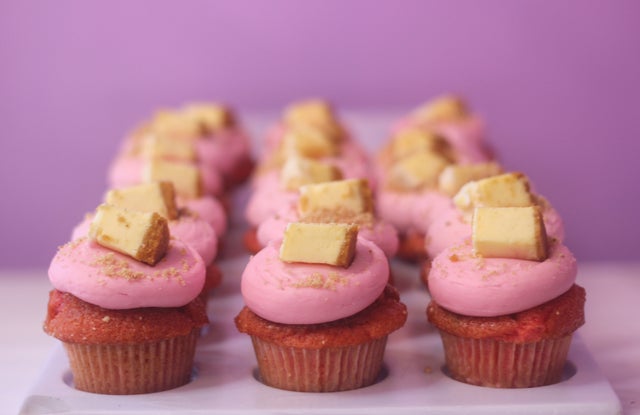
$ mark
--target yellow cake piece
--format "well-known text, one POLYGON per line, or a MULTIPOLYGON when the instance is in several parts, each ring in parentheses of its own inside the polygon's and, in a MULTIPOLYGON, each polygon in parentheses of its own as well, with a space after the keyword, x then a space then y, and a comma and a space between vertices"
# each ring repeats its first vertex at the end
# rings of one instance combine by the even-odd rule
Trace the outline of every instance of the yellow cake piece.
POLYGON ((298 210, 299 214, 302 219, 309 214, 315 214, 329 211, 343 214, 349 216, 358 215, 364 213, 373 213, 373 201, 370 187, 366 179, 348 179, 310 185, 300 186, 300 197, 298 201, 298 210))
POLYGON ((203 192, 203 187, 201 175, 197 166, 193 164, 154 159, 147 162, 143 169, 142 176, 143 182, 164 181, 169 181, 173 183, 176 193, 181 196, 188 198, 197 198, 202 196, 203 192))
POLYGON ((342 179, 342 172, 335 166, 310 159, 301 157, 290 157, 284 164, 281 170, 280 181, 282 187, 289 191, 297 191, 300 187, 304 185, 325 182, 342 179))
POLYGON ((175 200, 175 190, 172 182, 166 181, 158 181, 108 191, 105 197, 105 202, 110 205, 123 208, 145 212, 156 212, 162 216, 170 220, 178 218, 178 210, 175 200))
POLYGON ((100 245, 129 256, 139 261, 150 265, 154 265, 163 258, 167 251, 170 237, 167 219, 155 212, 142 212, 121 208, 107 204, 103 204, 98 207, 90 226, 89 237, 94 240, 100 245))
POLYGON ((296 223, 288 223, 279 254, 280 259, 285 262, 295 262, 325 264, 344 267, 348 267, 354 258, 358 231, 358 226, 352 224, 322 223, 296 223))
POLYGON ((548 256, 548 246, 546 232, 540 208, 535 206, 527 207, 480 207, 475 209, 472 226, 472 239, 474 254, 484 257, 491 257, 510 258, 539 261, 545 260, 548 256))
POLYGON ((454 196, 466 183, 497 175, 503 171, 497 162, 486 162, 484 163, 462 164, 452 164, 446 167, 440 174, 438 180, 438 189, 445 194, 449 196, 454 196))

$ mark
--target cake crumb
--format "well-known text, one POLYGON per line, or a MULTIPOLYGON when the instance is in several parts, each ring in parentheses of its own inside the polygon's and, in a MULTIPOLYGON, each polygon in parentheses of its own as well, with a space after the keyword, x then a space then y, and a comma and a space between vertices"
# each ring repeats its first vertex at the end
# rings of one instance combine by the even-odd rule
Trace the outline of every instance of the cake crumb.
POLYGON ((104 316, 102 319, 103 322, 108 323, 110 321, 110 317, 108 316, 104 316))
POLYGON ((434 371, 433 370, 431 366, 426 366, 424 369, 424 373, 426 374, 430 374, 434 371))

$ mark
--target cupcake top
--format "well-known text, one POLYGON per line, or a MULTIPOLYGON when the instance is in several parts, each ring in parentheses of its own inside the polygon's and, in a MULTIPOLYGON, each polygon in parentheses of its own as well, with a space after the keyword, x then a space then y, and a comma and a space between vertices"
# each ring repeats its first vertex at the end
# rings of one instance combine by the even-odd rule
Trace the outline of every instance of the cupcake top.
POLYGON ((376 217, 371 189, 366 179, 347 179, 303 186, 300 189, 300 197, 297 202, 297 206, 290 206, 267 220, 263 221, 257 229, 257 239, 265 247, 270 241, 281 239, 288 222, 351 223, 357 224, 359 228, 359 236, 372 241, 382 249, 389 258, 396 254, 399 245, 397 232, 392 225, 376 217))
POLYGON ((497 174, 478 180, 473 180, 463 185, 452 199, 448 199, 447 203, 441 206, 438 212, 425 228, 425 248, 429 256, 433 258, 446 249, 466 239, 470 240, 472 233, 472 210, 477 206, 507 207, 512 206, 529 206, 536 205, 540 207, 547 235, 562 242, 564 238, 564 229, 563 222, 559 214, 546 199, 532 192, 528 178, 522 173, 513 173, 497 174))
POLYGON ((205 268, 203 260, 195 250, 182 241, 171 239, 166 254, 162 260, 153 266, 144 263, 125 255, 102 246, 86 237, 62 245, 53 259, 48 270, 49 279, 57 290, 70 293, 87 302, 108 309, 128 309, 144 307, 179 307, 185 305, 198 296, 204 284, 205 268))
POLYGON ((379 297, 387 283, 389 272, 388 262, 382 250, 372 242, 362 238, 357 238, 357 227, 344 224, 305 224, 293 223, 288 226, 283 243, 271 243, 257 254, 251 258, 242 276, 241 291, 247 307, 264 319, 283 324, 312 324, 330 322, 356 314, 371 304, 379 297), (319 264, 319 259, 304 259, 316 255, 337 260, 319 264), (305 233, 308 228, 317 228, 319 233, 310 239, 305 233), (332 247, 344 247, 340 252, 327 251, 332 247), (313 241, 313 246, 304 246, 312 243, 302 241, 313 241), (352 255, 343 256, 346 251, 352 255))
MULTIPOLYGON (((175 194, 175 188, 173 182, 165 181, 146 183, 130 187, 109 190, 105 195, 104 202, 114 206, 145 212, 156 212, 167 220, 169 232, 172 236, 185 242, 194 248, 203 259, 206 265, 216 258, 218 247, 218 237, 214 229, 204 220, 199 215, 188 210, 179 208, 175 194)), ((94 214, 87 214, 84 220, 73 229, 71 240, 75 240, 88 235, 94 214)))
POLYGON ((446 249, 433 260, 428 281, 430 292, 434 301, 445 309, 462 315, 484 317, 512 314, 540 305, 566 292, 575 282, 577 271, 577 263, 570 251, 556 239, 547 238, 540 208, 536 206, 526 207, 476 208, 473 221, 472 238, 446 249))
MULTIPOLYGON (((97 208, 90 223, 87 236, 76 239, 61 247, 53 259, 49 268, 49 277, 56 290, 70 293, 86 302, 108 309, 125 309, 145 307, 178 307, 187 304, 199 294, 204 284, 205 274, 205 265, 201 256, 195 249, 186 243, 170 236, 169 219, 175 220, 177 215, 172 184, 167 182, 158 182, 109 192, 104 199, 114 204, 105 203, 97 208)), ((186 235, 188 230, 180 229, 186 235)))

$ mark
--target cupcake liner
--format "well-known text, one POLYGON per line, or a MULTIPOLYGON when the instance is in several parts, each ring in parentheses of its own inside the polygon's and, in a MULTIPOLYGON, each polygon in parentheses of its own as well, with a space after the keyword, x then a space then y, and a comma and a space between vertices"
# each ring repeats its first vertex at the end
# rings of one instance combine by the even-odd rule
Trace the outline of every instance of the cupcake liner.
POLYGON ((197 337, 200 330, 196 329, 187 335, 153 342, 137 344, 88 344, 64 343, 73 376, 75 389, 102 394, 123 395, 149 393, 171 389, 188 383, 191 377, 197 337))
POLYGON ((387 340, 387 336, 361 344, 347 347, 311 349, 287 347, 264 341, 255 336, 251 336, 258 364, 261 380, 265 384, 276 388, 294 391, 309 392, 330 392, 350 390, 360 388, 374 383, 381 369, 387 340))
POLYGON ((440 331, 445 354, 446 363, 450 376, 459 381, 475 385, 499 388, 524 388, 547 385, 560 382, 572 337, 572 334, 563 337, 546 339, 530 343, 513 343, 490 339, 476 339, 459 337, 440 331))

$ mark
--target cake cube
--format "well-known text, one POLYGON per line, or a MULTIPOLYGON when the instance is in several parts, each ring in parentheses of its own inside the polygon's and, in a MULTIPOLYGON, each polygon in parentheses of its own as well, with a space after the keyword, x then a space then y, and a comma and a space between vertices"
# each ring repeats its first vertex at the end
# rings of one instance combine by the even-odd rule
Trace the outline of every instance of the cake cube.
POLYGON ((502 170, 499 164, 495 162, 484 162, 486 163, 463 164, 453 164, 446 167, 440 174, 438 181, 438 187, 440 191, 449 196, 454 196, 462 187, 466 183, 500 174, 502 170))
POLYGON ((184 107, 182 111, 183 116, 200 126, 201 132, 202 134, 206 135, 235 125, 235 117, 230 108, 222 104, 214 103, 194 103, 184 107))
POLYGON ((447 94, 436 98, 424 104, 415 111, 412 115, 417 120, 425 122, 432 122, 453 121, 461 119, 465 117, 470 113, 465 102, 461 98, 454 95, 447 94))
POLYGON ((412 128, 400 131, 391 139, 391 151, 393 160, 399 160, 420 152, 432 152, 439 153, 448 157, 452 157, 453 152, 448 142, 441 136, 429 130, 412 128))
POLYGON ((302 185, 325 182, 342 179, 342 172, 335 166, 310 159, 301 157, 289 157, 281 169, 281 174, 280 181, 283 188, 289 191, 297 191, 302 185))
POLYGON ((356 215, 364 213, 373 213, 373 201, 370 187, 366 179, 348 179, 304 186, 300 187, 300 197, 298 201, 298 211, 301 218, 311 213, 316 213, 324 211, 328 211, 344 213, 350 215, 356 215))
POLYGON ((170 220, 178 218, 178 210, 175 199, 175 190, 172 182, 166 181, 158 181, 108 191, 105 197, 105 202, 110 205, 123 208, 145 212, 156 212, 162 216, 170 220))
POLYGON ((472 232, 472 241, 474 253, 479 256, 490 257, 511 258, 538 261, 544 261, 548 256, 548 246, 546 232, 540 208, 535 206, 527 207, 476 207, 473 217, 472 232))
POLYGON ((438 176, 445 167, 450 164, 449 160, 442 155, 434 152, 427 151, 414 154, 399 161, 390 168, 387 180, 387 186, 392 189, 399 190, 407 190, 411 191, 426 188, 436 188, 438 181, 438 176))
POLYGON ((354 258, 358 231, 358 226, 353 224, 344 224, 330 223, 326 224, 316 223, 288 223, 279 254, 280 259, 285 262, 295 262, 325 264, 348 268, 354 258))
POLYGON ((203 192, 203 187, 201 175, 198 167, 194 164, 155 159, 147 162, 143 168, 142 177, 143 182, 164 181, 169 181, 173 183, 177 195, 189 198, 197 198, 202 196, 203 192))
POLYGON ((475 207, 524 207, 534 205, 534 200, 530 192, 530 185, 528 179, 524 174, 515 172, 516 173, 508 173, 466 183, 453 198, 454 203, 460 211, 468 215, 472 214, 475 207))
POLYGON ((317 158, 335 156, 338 152, 338 148, 332 137, 319 128, 316 128, 310 125, 301 125, 297 126, 293 126, 287 130, 283 138, 282 144, 283 148, 284 156, 288 157, 297 155, 312 158, 317 158))
POLYGON ((148 159, 168 159, 182 161, 195 161, 197 157, 195 146, 192 140, 186 138, 161 134, 151 134, 144 137, 142 148, 142 156, 148 159))
POLYGON ((164 257, 168 248, 170 236, 167 220, 156 212, 142 212, 121 208, 106 204, 99 206, 90 226, 89 237, 105 247, 129 256, 139 261, 153 266, 164 257))

